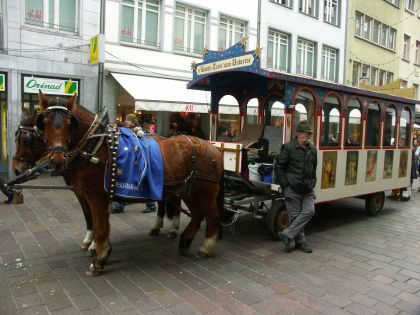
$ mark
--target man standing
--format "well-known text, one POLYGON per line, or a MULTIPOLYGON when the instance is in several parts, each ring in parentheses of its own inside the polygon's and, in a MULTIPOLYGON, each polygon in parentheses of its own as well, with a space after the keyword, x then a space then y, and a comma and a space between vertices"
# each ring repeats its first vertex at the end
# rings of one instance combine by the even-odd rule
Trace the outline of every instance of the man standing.
POLYGON ((274 165, 275 173, 275 182, 281 186, 283 190, 285 198, 285 202, 288 213, 290 225, 282 233, 282 238, 285 252, 291 252, 291 241, 295 240, 295 248, 301 250, 306 253, 312 253, 312 250, 306 243, 304 232, 304 228, 313 216, 315 212, 314 207, 314 203, 315 195, 313 190, 315 186, 316 182, 317 152, 315 146, 309 140, 313 131, 305 120, 298 124, 296 132, 296 137, 288 143, 283 145, 274 165))

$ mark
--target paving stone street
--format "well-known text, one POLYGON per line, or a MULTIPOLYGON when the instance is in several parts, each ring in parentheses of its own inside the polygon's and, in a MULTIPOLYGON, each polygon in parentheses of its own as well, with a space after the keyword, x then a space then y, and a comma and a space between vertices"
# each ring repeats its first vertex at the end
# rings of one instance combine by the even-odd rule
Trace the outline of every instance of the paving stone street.
MULTIPOLYGON (((140 213, 144 205, 127 205, 125 213, 111 215, 111 236, 113 251, 103 274, 95 279, 84 276, 91 259, 78 247, 85 234, 85 225, 81 209, 72 192, 63 190, 24 190, 25 203, 18 205, 0 204, 0 315, 23 314, 208 314, 420 314, 420 194, 416 188, 411 200, 407 202, 386 200, 384 210, 377 216, 369 216, 365 213, 363 200, 354 199, 336 202, 317 208, 317 213, 307 229, 307 241, 315 249, 311 255, 296 251, 289 254, 284 253, 280 242, 271 240, 263 222, 248 214, 240 216, 234 236, 225 229, 223 238, 216 248, 214 258, 198 259, 195 254, 203 238, 204 223, 187 257, 177 256, 178 240, 168 240, 163 233, 157 238, 148 237, 148 233, 154 222, 155 214, 140 213)), ((63 184, 60 178, 41 178, 33 183, 63 184)), ((181 231, 188 221, 186 216, 182 214, 181 231)))

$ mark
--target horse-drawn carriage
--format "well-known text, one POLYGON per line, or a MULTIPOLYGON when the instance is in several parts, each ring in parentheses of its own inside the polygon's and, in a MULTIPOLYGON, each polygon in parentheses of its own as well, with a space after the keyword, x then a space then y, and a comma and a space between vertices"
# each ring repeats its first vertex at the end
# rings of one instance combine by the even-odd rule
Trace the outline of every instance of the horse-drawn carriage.
MULTIPOLYGON (((203 218, 207 221, 206 237, 198 252, 200 256, 211 256, 220 235, 220 223, 232 226, 241 210, 252 212, 255 217, 264 218, 271 235, 278 240, 279 232, 288 225, 287 213, 279 188, 271 182, 251 181, 244 175, 253 163, 271 164, 281 145, 295 137, 297 122, 307 120, 315 132, 312 139, 319 150, 316 191, 317 203, 350 197, 365 198, 368 212, 375 215, 383 208, 384 191, 409 186, 411 135, 415 101, 293 75, 264 70, 260 66, 260 49, 246 53, 242 41, 224 52, 207 51, 202 64, 193 64, 193 79, 187 87, 211 91, 210 142, 191 137, 181 136, 167 139, 156 137, 162 155, 164 191, 163 200, 171 206, 171 197, 181 197, 189 210, 192 219, 180 236, 179 251, 183 253, 188 250, 203 218), (225 95, 231 95, 238 101, 239 113, 236 126, 240 131, 239 136, 229 142, 218 140, 216 133, 219 117, 218 104, 225 95), (252 98, 258 101, 257 115, 253 124, 247 123, 247 106, 252 98)), ((48 163, 72 186, 84 212, 88 230, 93 230, 96 247, 94 260, 87 273, 94 276, 100 273, 111 249, 109 241, 108 202, 116 196, 115 189, 119 170, 117 160, 120 134, 115 126, 106 127, 103 116, 94 115, 76 104, 75 97, 65 100, 40 95, 41 113, 35 114, 23 123, 17 134, 17 142, 23 150, 29 146, 33 161, 27 161, 28 152, 17 152, 14 163, 21 169, 48 152, 48 163), (107 177, 107 191, 103 187, 105 167, 111 176, 107 177)), ((27 180, 46 165, 41 164, 25 172, 15 182, 27 180)), ((87 247, 93 239, 88 234, 81 247, 87 247)), ((12 192, 7 185, 1 189, 11 196, 12 192)), ((160 228, 160 220, 155 227, 160 228)))

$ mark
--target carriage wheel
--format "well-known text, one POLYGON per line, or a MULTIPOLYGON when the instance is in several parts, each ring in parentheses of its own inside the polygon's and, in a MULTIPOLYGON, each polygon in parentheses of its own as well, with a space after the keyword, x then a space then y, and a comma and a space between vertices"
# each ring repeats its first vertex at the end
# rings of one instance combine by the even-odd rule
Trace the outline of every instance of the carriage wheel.
POLYGON ((367 196, 365 199, 365 208, 367 212, 371 215, 375 215, 379 213, 383 208, 384 203, 385 199, 385 195, 384 192, 379 192, 367 196))
POLYGON ((281 240, 281 233, 289 224, 289 220, 287 210, 285 205, 284 200, 277 200, 273 201, 271 206, 265 219, 266 226, 267 226, 271 237, 275 240, 281 240))

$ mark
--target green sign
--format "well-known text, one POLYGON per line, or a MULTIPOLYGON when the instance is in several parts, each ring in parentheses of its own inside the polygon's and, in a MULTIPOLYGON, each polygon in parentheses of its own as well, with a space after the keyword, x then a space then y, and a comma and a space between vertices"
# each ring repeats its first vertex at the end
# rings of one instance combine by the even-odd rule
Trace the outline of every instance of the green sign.
POLYGON ((57 95, 69 95, 78 94, 78 82, 69 80, 62 80, 45 78, 31 77, 24 77, 24 93, 38 93, 40 89, 44 94, 57 95))
POLYGON ((0 74, 0 91, 5 91, 6 87, 6 78, 4 74, 0 74))

